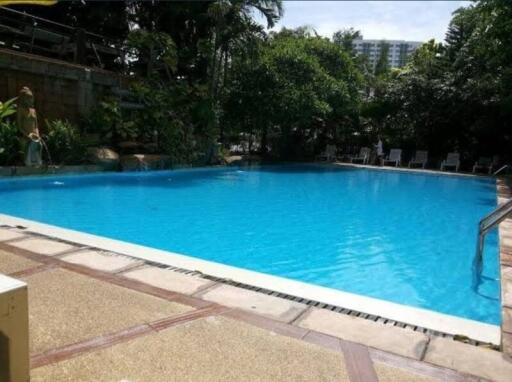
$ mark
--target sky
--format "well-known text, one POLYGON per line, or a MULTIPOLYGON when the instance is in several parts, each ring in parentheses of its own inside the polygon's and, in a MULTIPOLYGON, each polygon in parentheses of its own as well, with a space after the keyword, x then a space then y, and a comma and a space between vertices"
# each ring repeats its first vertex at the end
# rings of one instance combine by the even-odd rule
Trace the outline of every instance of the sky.
POLYGON ((362 32, 364 39, 376 39, 420 41, 427 41, 433 38, 442 42, 453 11, 460 7, 470 5, 470 1, 292 1, 284 0, 284 15, 274 30, 282 27, 293 28, 304 25, 312 27, 319 34, 330 38, 336 30, 351 27, 362 32))

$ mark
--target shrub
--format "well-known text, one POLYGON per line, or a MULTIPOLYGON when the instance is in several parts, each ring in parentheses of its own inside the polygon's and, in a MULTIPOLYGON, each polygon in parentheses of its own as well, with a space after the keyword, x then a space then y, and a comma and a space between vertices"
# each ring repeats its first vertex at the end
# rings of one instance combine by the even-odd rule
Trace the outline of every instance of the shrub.
POLYGON ((0 166, 8 165, 12 165, 19 153, 19 144, 18 131, 16 125, 8 120, 8 117, 12 116, 16 111, 15 97, 3 103, 0 101, 0 166))
POLYGON ((18 130, 15 124, 11 122, 5 120, 0 122, 0 166, 14 165, 17 158, 20 152, 19 147, 20 143, 18 135, 18 130))
POLYGON ((102 139, 107 140, 113 145, 115 145, 124 140, 134 140, 138 138, 139 134, 139 130, 134 121, 123 113, 118 101, 114 99, 108 99, 108 98, 103 101, 99 102, 97 106, 91 111, 85 121, 86 129, 87 133, 95 133, 100 135, 102 139))
POLYGON ((51 156, 50 161, 56 164, 66 164, 83 162, 84 159, 85 149, 82 143, 79 131, 76 127, 67 121, 59 120, 55 120, 51 121, 46 121, 46 134, 45 141, 51 156))
POLYGON ((4 103, 0 102, 0 123, 3 121, 8 117, 16 112, 16 105, 15 103, 16 97, 5 102, 4 103))

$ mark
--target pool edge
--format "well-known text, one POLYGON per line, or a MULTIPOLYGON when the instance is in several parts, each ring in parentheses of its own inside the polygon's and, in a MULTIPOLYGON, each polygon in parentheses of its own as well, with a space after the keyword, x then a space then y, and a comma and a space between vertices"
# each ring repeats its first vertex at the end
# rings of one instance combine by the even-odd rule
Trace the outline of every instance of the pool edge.
POLYGON ((261 288, 362 312, 368 314, 375 315, 436 331, 454 335, 463 335, 481 342, 500 344, 501 338, 501 331, 499 326, 480 322, 436 312, 425 309, 417 308, 315 285, 217 263, 188 256, 108 238, 50 225, 8 215, 0 214, 0 224, 12 226, 22 226, 32 232, 66 241, 114 252, 136 258, 166 265, 200 272, 206 275, 231 280, 261 288))

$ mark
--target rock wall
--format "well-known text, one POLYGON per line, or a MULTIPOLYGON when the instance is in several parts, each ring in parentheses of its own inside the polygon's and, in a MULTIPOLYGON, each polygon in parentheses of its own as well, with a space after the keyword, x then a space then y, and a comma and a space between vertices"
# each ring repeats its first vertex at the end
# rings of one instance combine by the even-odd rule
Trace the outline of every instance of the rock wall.
POLYGON ((16 52, 5 49, 0 49, 0 102, 17 96, 20 89, 24 86, 31 88, 35 96, 35 106, 38 112, 39 120, 59 118, 67 119, 71 122, 78 123, 83 115, 85 115, 103 94, 128 87, 128 78, 115 73, 94 68, 72 64, 66 62, 29 54, 16 52))

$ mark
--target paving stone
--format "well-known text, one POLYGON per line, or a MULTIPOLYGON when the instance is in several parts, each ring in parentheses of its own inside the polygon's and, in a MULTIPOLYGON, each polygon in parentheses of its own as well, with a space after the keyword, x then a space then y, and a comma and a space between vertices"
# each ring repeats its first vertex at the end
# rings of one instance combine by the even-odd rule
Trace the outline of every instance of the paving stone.
POLYGON ((204 293, 201 298, 224 305, 249 311, 271 318, 285 322, 289 322, 295 318, 308 307, 306 305, 257 292, 228 285, 222 285, 204 293))
POLYGON ((501 269, 501 279, 504 280, 508 280, 512 281, 512 267, 508 266, 502 266, 501 269))
POLYGON ((502 332, 502 349, 503 353, 507 356, 510 362, 512 362, 512 333, 508 333, 502 332))
POLYGON ((503 279, 501 283, 502 301, 502 305, 504 305, 512 308, 512 280, 508 279, 503 279))
POLYGON ((49 239, 43 238, 31 238, 11 243, 12 246, 32 252, 45 255, 56 255, 63 252, 71 250, 78 247, 69 244, 49 239))
POLYGON ((512 333, 512 308, 504 307, 502 307, 502 330, 509 333, 512 333))
POLYGON ((412 358, 419 359, 424 351, 427 341, 427 336, 421 333, 406 329, 396 327, 388 326, 368 320, 339 313, 323 309, 313 308, 298 323, 301 327, 318 331, 347 340, 412 358))
POLYGON ((431 340, 425 356, 425 361, 441 366, 453 369, 497 382, 510 382, 512 379, 512 363, 505 360, 503 354, 497 351, 474 346, 443 338, 436 337, 431 340))
POLYGON ((503 221, 499 224, 500 229, 504 229, 505 231, 509 231, 507 230, 512 229, 512 221, 508 219, 507 219, 503 221))
POLYGON ((30 347, 32 353, 39 353, 57 347, 117 331, 139 324, 166 318, 173 315, 191 311, 189 307, 108 283, 100 281, 72 272, 58 269, 35 274, 23 279, 28 283, 29 301, 30 347))
POLYGON ((185 294, 193 294, 211 284, 213 283, 208 280, 195 276, 188 275, 169 270, 156 267, 147 267, 123 273, 123 276, 128 278, 137 280, 153 286, 168 290, 185 294))
POLYGON ((506 250, 512 248, 512 238, 507 235, 508 236, 501 234, 500 241, 500 246, 506 250))
POLYGON ((6 229, 0 228, 0 241, 5 241, 9 240, 18 239, 25 237, 26 237, 26 235, 22 233, 15 230, 10 229, 6 229))
POLYGON ((164 382, 170 381, 221 382, 312 381, 327 381, 348 382, 349 378, 343 355, 302 341, 274 334, 247 324, 219 317, 210 317, 181 325, 116 345, 110 348, 88 353, 78 357, 32 370, 31 375, 31 382, 48 381, 141 381, 164 382))
POLYGON ((107 272, 115 272, 130 266, 134 266, 138 264, 143 264, 142 261, 123 256, 92 250, 86 250, 64 256, 61 259, 68 262, 107 272))
POLYGON ((374 363, 375 370, 380 382, 439 382, 439 380, 405 370, 390 366, 380 363, 374 363))
POLYGON ((501 251, 500 254, 500 262, 502 266, 512 267, 512 251, 511 253, 507 253, 503 251, 501 251))

